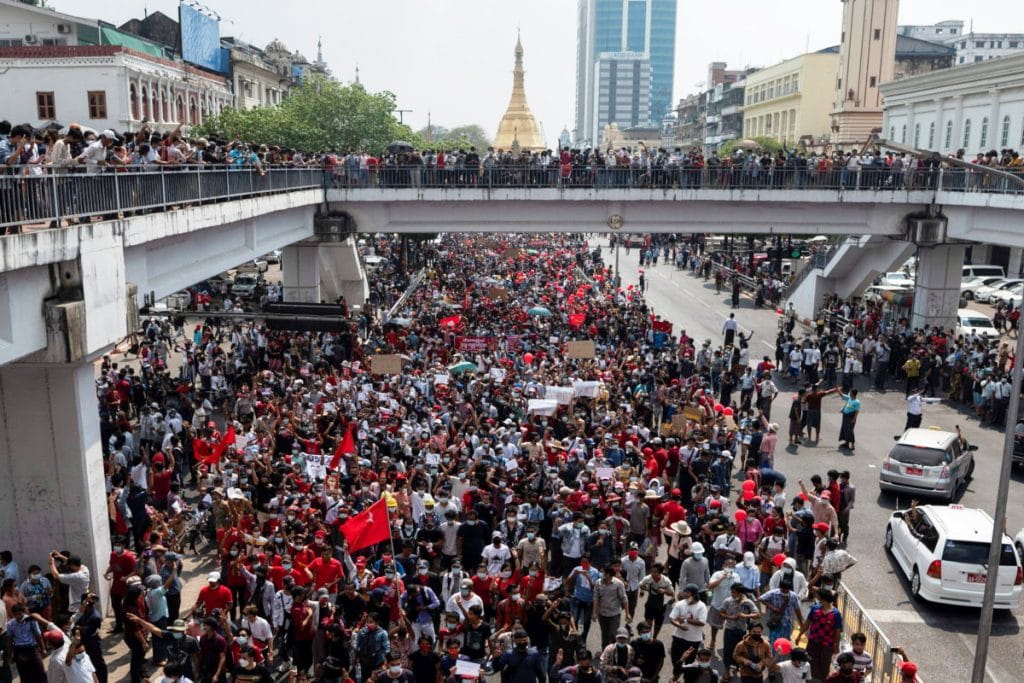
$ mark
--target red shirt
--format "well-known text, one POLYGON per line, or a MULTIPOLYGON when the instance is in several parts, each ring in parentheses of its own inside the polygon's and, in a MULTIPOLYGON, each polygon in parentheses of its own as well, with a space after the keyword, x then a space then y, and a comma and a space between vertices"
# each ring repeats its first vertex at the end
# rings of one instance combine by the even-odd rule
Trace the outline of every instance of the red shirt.
POLYGON ((137 563, 135 554, 130 551, 126 550, 122 554, 111 553, 109 563, 112 576, 112 582, 110 591, 112 595, 125 595, 127 591, 126 579, 135 571, 137 563))
POLYGON ((161 501, 166 501, 170 491, 171 480, 173 472, 173 469, 165 469, 158 472, 154 472, 152 485, 153 495, 156 500, 161 501))
POLYGON ((662 525, 667 527, 676 522, 681 520, 685 520, 686 516, 686 510, 678 501, 670 500, 661 505, 658 514, 663 518, 662 525))
POLYGON ((222 584, 218 584, 216 587, 204 586, 199 592, 197 604, 203 604, 207 615, 211 614, 214 609, 219 609, 223 610, 233 603, 233 597, 231 589, 222 584))
POLYGON ((308 569, 314 576, 314 586, 319 589, 335 582, 343 576, 343 569, 341 564, 337 559, 331 558, 325 560, 320 556, 308 565, 308 569))

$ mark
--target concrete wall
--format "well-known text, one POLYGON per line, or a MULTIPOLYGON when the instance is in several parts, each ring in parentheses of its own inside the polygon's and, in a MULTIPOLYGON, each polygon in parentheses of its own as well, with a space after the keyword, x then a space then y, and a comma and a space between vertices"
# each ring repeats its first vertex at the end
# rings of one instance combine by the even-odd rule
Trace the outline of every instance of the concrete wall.
POLYGON ((73 365, 0 365, 0 479, 5 485, 4 495, 0 496, 0 547, 11 550, 23 571, 31 562, 44 566, 51 550, 68 550, 81 556, 93 576, 92 587, 105 598, 108 584, 102 578, 110 553, 109 530, 94 373, 91 363, 73 365))

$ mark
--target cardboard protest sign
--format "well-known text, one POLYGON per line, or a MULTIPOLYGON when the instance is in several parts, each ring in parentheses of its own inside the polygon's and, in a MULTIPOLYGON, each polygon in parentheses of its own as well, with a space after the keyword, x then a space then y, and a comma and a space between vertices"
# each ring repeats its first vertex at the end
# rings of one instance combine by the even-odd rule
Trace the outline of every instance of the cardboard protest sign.
POLYGON ((702 423, 703 419, 703 412, 699 408, 688 406, 683 408, 683 416, 687 419, 692 420, 698 423, 702 423))
POLYGON ((400 356, 395 354, 380 354, 371 356, 370 363, 371 370, 373 374, 388 375, 400 375, 402 372, 402 360, 400 356))
POLYGON ((588 359, 592 359, 596 357, 596 351, 593 341, 573 341, 567 343, 566 358, 588 359))

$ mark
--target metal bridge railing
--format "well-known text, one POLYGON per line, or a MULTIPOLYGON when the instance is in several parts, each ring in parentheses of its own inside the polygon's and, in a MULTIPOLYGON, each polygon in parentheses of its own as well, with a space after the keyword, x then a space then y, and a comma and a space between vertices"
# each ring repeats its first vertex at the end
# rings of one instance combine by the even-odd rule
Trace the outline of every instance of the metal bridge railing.
MULTIPOLYGON (((837 591, 835 604, 843 617, 843 639, 847 641, 853 633, 863 633, 866 637, 865 652, 872 657, 874 673, 870 679, 871 683, 897 683, 901 682, 900 665, 903 660, 892 649, 892 642, 844 584, 840 583, 837 591)), ((923 679, 918 674, 917 681, 923 683, 923 679)))
POLYGON ((226 167, 144 171, 127 168, 107 169, 100 173, 67 172, 63 169, 37 169, 20 174, 0 175, 0 232, 25 225, 40 224, 60 226, 64 220, 76 221, 97 216, 113 219, 123 214, 258 195, 323 187, 323 171, 318 167, 272 167, 261 169, 253 167, 226 167))

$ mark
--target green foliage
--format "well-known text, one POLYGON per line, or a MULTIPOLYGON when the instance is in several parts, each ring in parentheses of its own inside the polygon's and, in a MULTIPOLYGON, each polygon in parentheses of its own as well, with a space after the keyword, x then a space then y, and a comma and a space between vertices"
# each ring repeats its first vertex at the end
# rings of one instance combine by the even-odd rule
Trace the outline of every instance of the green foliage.
MULTIPOLYGON (((783 150, 783 145, 773 137, 759 136, 751 139, 760 144, 762 151, 768 152, 774 155, 783 150)), ((729 140, 723 144, 719 151, 719 156, 730 156, 736 151, 736 144, 740 140, 729 140)))
POLYGON ((259 144, 273 144, 309 151, 346 151, 351 148, 380 154, 393 140, 404 140, 416 145, 421 142, 408 126, 394 120, 395 96, 389 92, 369 93, 359 84, 344 85, 321 76, 315 76, 293 89, 279 105, 241 110, 230 109, 206 120, 196 131, 201 135, 212 135, 259 144))
MULTIPOLYGON (((449 129, 443 126, 432 125, 429 130, 431 142, 424 142, 424 146, 432 148, 443 148, 447 150, 456 149, 467 149, 472 146, 479 151, 485 150, 492 144, 483 127, 475 124, 470 124, 449 129)), ((417 135, 425 141, 428 139, 428 128, 418 130, 417 135)))

